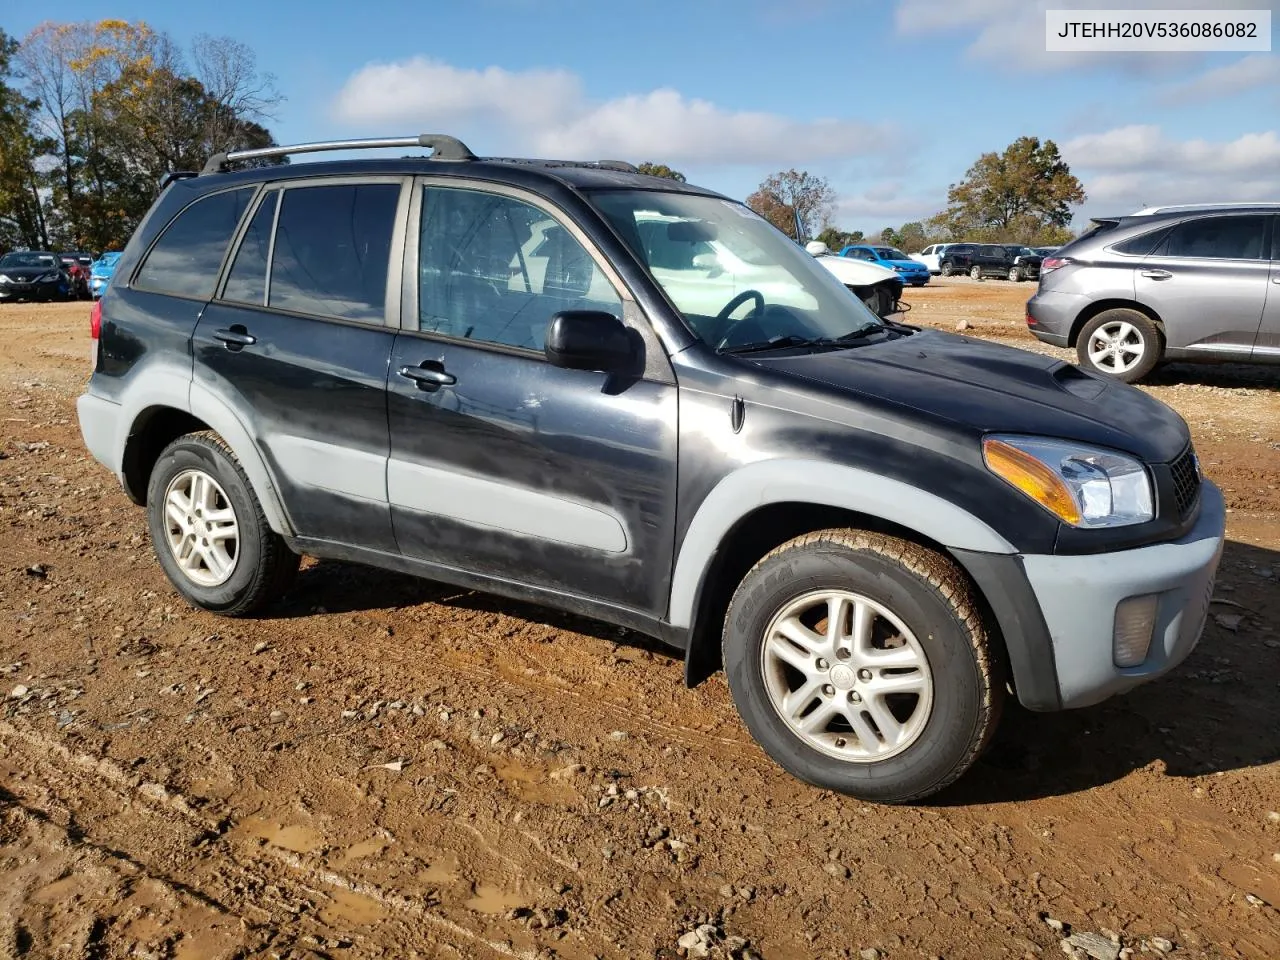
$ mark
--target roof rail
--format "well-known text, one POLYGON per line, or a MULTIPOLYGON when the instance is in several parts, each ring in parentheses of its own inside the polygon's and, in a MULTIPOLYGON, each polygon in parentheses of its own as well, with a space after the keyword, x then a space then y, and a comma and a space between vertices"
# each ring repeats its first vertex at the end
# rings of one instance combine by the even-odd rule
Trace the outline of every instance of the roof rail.
POLYGON ((1245 208, 1280 208, 1280 202, 1272 201, 1248 201, 1244 202, 1227 202, 1166 205, 1147 207, 1137 211, 1129 216, 1143 216, 1169 212, 1245 208))
POLYGON ((161 177, 158 183, 158 188, 161 192, 174 182, 195 177, 198 175, 193 171, 179 170, 174 170, 166 173, 161 177))
POLYGON ((639 169, 634 165, 625 161, 617 160, 565 160, 526 158, 486 157, 486 160, 502 163, 539 165, 551 167, 576 167, 600 169, 631 173, 640 173, 639 169))
POLYGON ((316 152, 350 150, 414 147, 433 148, 432 159, 465 161, 477 159, 475 155, 462 141, 448 135, 422 134, 415 137, 327 141, 244 150, 213 154, 202 169, 201 175, 224 172, 230 163, 241 161, 316 152))

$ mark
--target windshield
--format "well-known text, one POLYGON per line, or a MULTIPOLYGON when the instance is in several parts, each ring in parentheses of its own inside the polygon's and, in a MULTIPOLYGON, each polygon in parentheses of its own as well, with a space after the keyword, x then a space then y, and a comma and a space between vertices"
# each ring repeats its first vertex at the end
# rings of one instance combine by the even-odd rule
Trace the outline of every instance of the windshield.
POLYGON ((0 267, 30 268, 41 267, 51 268, 58 266, 58 260, 51 254, 24 252, 13 252, 0 257, 0 267))
POLYGON ((910 259, 906 254, 896 248, 884 247, 876 247, 876 255, 882 260, 897 260, 904 261, 910 259))
POLYGON ((594 204, 637 255, 697 336, 718 350, 771 342, 837 338, 883 328, 878 318, 808 252, 742 204, 707 196, 649 191, 599 191, 590 196, 594 204))

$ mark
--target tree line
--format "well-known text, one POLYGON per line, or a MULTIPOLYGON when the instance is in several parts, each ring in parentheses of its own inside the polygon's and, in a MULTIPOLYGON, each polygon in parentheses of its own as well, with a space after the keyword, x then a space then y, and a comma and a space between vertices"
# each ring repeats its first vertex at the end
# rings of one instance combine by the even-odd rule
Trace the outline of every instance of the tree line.
POLYGON ((259 70, 252 48, 232 38, 201 35, 185 50, 144 23, 110 19, 93 22, 41 24, 19 42, 0 29, 0 250, 12 248, 107 250, 121 248, 152 202, 160 179, 170 170, 199 170, 211 153, 275 145, 266 123, 281 100, 272 75, 259 70))
MULTIPOLYGON (((983 153, 959 182, 949 187, 946 208, 928 219, 886 228, 869 238, 861 231, 846 231, 833 224, 837 195, 826 178, 792 169, 769 175, 745 201, 752 209, 789 235, 795 234, 797 215, 804 230, 833 250, 867 241, 894 246, 911 253, 937 242, 963 241, 1055 246, 1071 240, 1072 207, 1086 201, 1085 190, 1061 156, 1055 141, 1023 136, 1001 152, 983 153)), ((641 170, 684 180, 684 176, 666 166, 646 162, 641 170)))

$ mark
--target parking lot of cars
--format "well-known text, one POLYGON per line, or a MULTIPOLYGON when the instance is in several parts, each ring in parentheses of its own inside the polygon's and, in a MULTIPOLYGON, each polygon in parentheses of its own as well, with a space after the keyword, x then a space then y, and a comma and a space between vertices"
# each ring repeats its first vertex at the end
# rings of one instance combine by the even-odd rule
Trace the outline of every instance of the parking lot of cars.
MULTIPOLYGON (((580 618, 337 562, 306 563, 289 600, 264 619, 229 623, 178 602, 152 559, 146 522, 82 448, 72 403, 83 387, 87 305, 0 305, 0 524, 0 583, 9 630, 1 642, 0 775, 6 856, 5 915, 46 942, 82 942, 88 931, 131 932, 136 953, 169 951, 137 917, 159 913, 183 931, 184 951, 401 953, 426 941, 464 956, 561 955, 637 957, 709 924, 716 938, 743 937, 760 956, 986 956, 1057 952, 1058 934, 1045 917, 1084 931, 1114 930, 1128 946, 1171 943, 1191 957, 1280 956, 1274 855, 1280 852, 1279 783, 1273 732, 1280 723, 1280 489, 1280 397, 1274 367, 1170 364, 1142 386, 1186 418, 1205 470, 1226 495, 1228 541, 1204 640, 1172 676, 1097 707, 1051 716, 1017 711, 974 774, 927 806, 876 808, 807 788, 774 767, 741 727, 722 679, 685 690, 680 662, 639 635, 580 618), (60 825, 73 807, 80 843, 68 845, 60 825)), ((1025 331, 1026 284, 938 280, 907 295, 912 323, 1072 358, 1025 331)), ((131 944, 108 942, 101 952, 122 955, 131 944)))

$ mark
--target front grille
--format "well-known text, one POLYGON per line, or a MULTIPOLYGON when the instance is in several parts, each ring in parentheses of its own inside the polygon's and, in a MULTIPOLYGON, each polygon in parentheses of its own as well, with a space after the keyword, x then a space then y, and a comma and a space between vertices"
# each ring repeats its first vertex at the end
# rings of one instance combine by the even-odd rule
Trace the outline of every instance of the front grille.
POLYGON ((1194 451, 1190 447, 1182 455, 1173 461, 1170 467, 1179 516, 1186 516, 1195 504, 1199 495, 1201 479, 1194 451))

